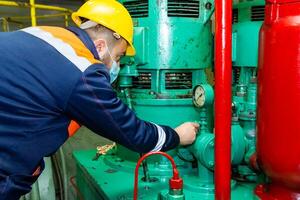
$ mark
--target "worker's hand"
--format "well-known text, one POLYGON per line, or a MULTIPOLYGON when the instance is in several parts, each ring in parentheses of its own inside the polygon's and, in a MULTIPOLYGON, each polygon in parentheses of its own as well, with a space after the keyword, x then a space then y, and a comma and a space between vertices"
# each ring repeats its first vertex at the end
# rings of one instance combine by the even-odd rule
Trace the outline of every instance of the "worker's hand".
POLYGON ((198 131, 200 125, 198 123, 188 122, 182 124, 176 128, 175 129, 175 130, 179 136, 180 140, 180 144, 183 145, 188 145, 192 144, 195 140, 196 139, 196 135, 198 131))

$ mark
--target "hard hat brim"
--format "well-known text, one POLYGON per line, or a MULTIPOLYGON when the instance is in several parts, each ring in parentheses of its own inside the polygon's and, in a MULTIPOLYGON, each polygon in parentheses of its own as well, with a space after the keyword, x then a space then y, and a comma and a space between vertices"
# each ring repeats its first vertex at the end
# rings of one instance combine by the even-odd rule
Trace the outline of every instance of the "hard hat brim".
POLYGON ((135 49, 133 45, 134 44, 128 43, 128 46, 126 52, 126 56, 134 56, 136 53, 135 49))

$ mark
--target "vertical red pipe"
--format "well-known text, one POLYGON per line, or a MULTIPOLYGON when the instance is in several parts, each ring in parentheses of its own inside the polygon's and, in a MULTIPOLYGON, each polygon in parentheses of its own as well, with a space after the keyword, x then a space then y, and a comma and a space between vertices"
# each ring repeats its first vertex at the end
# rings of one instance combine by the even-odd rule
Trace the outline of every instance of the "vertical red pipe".
POLYGON ((215 157, 215 200, 230 200, 231 180, 231 102, 232 62, 232 36, 231 38, 232 30, 232 0, 216 0, 215 3, 216 27, 215 32, 215 87, 215 157))

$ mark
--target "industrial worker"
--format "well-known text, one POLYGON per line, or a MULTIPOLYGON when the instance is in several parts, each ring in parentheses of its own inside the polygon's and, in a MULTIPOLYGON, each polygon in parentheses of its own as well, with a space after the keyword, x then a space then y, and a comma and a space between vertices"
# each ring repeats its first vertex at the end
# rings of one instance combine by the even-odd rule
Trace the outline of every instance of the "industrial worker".
POLYGON ((180 144, 187 145, 194 142, 199 125, 195 123, 184 123, 174 130, 167 126, 159 125, 141 120, 118 98, 111 85, 116 79, 120 68, 120 58, 125 55, 132 56, 136 53, 132 43, 133 37, 133 22, 128 12, 121 4, 114 0, 89 0, 77 12, 73 13, 72 18, 79 27, 62 28, 56 27, 30 27, 14 32, 0 34, 0 199, 17 199, 22 195, 28 193, 44 167, 43 157, 52 155, 66 140, 69 136, 68 129, 71 119, 87 127, 94 132, 118 143, 134 151, 142 153, 153 151, 166 151, 174 148, 180 144))

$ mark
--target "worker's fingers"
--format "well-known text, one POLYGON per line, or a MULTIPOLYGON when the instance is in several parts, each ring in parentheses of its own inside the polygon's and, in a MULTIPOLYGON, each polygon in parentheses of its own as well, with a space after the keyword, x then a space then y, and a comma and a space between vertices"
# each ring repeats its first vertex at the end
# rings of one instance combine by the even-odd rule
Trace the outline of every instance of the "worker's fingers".
POLYGON ((187 122, 183 124, 182 124, 174 130, 178 133, 180 140, 180 144, 183 145, 187 145, 191 144, 195 141, 196 137, 196 135, 198 131, 200 125, 197 123, 191 122, 187 122))
POLYGON ((197 134, 199 130, 200 126, 198 123, 193 123, 194 128, 195 132, 195 134, 197 134))
POLYGON ((192 125, 197 129, 199 129, 200 125, 199 123, 191 122, 192 125))

